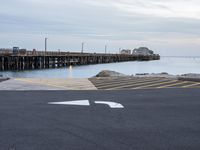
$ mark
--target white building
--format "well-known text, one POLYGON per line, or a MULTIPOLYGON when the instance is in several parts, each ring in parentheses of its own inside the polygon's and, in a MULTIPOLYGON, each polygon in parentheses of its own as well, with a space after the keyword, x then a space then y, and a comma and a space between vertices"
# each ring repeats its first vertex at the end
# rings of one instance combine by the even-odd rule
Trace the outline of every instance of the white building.
POLYGON ((131 50, 127 49, 123 49, 123 51, 122 49, 120 53, 123 54, 129 54, 130 55, 131 54, 131 50))

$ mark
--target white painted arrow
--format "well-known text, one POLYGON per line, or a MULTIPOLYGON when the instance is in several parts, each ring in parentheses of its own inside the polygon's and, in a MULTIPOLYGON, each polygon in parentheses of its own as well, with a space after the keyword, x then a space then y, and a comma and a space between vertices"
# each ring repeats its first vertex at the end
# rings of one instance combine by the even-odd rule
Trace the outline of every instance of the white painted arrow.
MULTIPOLYGON (((56 102, 50 102, 47 104, 58 105, 70 105, 85 106, 90 106, 90 104, 89 100, 77 100, 75 101, 70 101, 56 102)), ((103 104, 107 105, 111 108, 124 108, 124 106, 122 104, 114 102, 106 101, 95 101, 95 104, 103 104)))
POLYGON ((124 108, 124 106, 119 103, 106 101, 95 101, 95 104, 105 104, 109 106, 111 108, 124 108))
POLYGON ((56 102, 50 102, 47 104, 61 105, 73 105, 86 106, 90 106, 89 100, 79 100, 75 101, 70 101, 56 102))

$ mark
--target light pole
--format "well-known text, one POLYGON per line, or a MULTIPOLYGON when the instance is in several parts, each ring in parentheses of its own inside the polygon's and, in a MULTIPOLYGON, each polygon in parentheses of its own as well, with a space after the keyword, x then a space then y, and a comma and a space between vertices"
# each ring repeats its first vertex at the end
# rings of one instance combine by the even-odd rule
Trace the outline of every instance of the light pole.
POLYGON ((105 45, 105 55, 107 52, 107 45, 105 45))
POLYGON ((119 55, 121 52, 121 48, 119 48, 119 55))
POLYGON ((45 46, 44 59, 44 66, 42 67, 46 68, 46 58, 47 46, 47 42, 48 38, 45 38, 45 46))
POLYGON ((82 48, 81 53, 83 53, 84 49, 84 42, 82 42, 82 48))
POLYGON ((47 42, 48 38, 45 38, 45 55, 47 51, 47 42))

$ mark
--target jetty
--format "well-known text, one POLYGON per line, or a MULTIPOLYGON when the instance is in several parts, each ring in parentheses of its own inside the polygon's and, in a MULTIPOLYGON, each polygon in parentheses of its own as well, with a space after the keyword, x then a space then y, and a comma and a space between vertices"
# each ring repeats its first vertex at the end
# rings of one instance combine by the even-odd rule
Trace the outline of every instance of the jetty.
POLYGON ((46 52, 42 51, 24 51, 22 50, 17 52, 13 51, 8 52, 6 51, 0 51, 0 71, 4 71, 25 70, 42 69, 55 68, 64 67, 72 65, 87 65, 91 64, 112 63, 119 62, 132 61, 142 61, 159 60, 160 56, 156 54, 150 55, 144 55, 122 54, 116 54, 94 53, 89 53, 67 52, 60 52, 50 51, 46 52))

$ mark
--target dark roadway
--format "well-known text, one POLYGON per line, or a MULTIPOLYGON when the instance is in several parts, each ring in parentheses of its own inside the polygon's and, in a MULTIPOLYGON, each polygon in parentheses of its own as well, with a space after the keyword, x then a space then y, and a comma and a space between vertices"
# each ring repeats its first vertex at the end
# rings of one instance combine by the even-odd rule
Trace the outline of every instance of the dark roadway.
POLYGON ((0 91, 0 150, 200 150, 200 89, 155 89, 153 90, 141 90, 119 91, 24 91, 20 92, 14 91, 0 91), (80 100, 86 100, 90 100, 91 106, 81 106, 47 105, 48 102, 80 100), (94 101, 111 101, 120 103, 125 107, 122 109, 110 109, 107 105, 95 104, 94 101))

